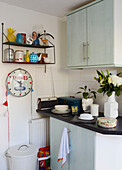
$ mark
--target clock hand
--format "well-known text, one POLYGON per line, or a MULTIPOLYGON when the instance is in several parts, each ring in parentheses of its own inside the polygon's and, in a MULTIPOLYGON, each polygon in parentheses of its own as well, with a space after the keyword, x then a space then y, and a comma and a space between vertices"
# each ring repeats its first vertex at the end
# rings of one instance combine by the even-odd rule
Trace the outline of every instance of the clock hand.
POLYGON ((22 87, 22 81, 20 81, 20 87, 22 87))
POLYGON ((21 83, 21 81, 15 80, 16 81, 19 83, 21 83))

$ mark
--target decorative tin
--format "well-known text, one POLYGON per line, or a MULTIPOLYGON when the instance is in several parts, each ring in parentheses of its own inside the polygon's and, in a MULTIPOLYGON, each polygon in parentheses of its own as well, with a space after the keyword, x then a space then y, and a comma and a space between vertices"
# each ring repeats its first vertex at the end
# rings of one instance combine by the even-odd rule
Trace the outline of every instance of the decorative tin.
POLYGON ((117 119, 104 117, 100 117, 102 118, 98 118, 97 121, 99 126, 106 128, 111 128, 116 127, 117 123, 117 119))

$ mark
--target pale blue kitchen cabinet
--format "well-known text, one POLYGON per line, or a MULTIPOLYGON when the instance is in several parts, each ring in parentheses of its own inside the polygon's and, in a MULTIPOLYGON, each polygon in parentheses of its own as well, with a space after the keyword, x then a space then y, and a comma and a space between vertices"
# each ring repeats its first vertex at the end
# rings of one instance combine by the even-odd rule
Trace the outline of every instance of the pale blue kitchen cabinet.
POLYGON ((67 15, 67 67, 72 68, 82 68, 87 67, 85 68, 96 67, 107 67, 109 66, 122 67, 122 59, 121 54, 122 40, 121 42, 122 34, 122 22, 119 17, 122 17, 122 9, 121 11, 122 2, 121 0, 115 1, 117 0, 97 0, 84 6, 72 12, 67 15))
POLYGON ((71 146, 70 163, 70 170, 76 170, 74 169, 81 170, 94 170, 94 132, 91 131, 77 126, 75 125, 70 124, 70 132, 71 130, 70 137, 71 146))
POLYGON ((67 25, 67 48, 68 52, 67 65, 70 66, 86 65, 87 63, 87 61, 85 57, 85 50, 86 34, 86 9, 82 10, 77 12, 72 15, 68 16, 67 25))
POLYGON ((113 56, 112 35, 112 13, 111 6, 108 8, 108 4, 104 1, 102 1, 100 2, 87 8, 87 34, 88 32, 87 38, 88 46, 87 44, 88 56, 88 64, 89 66, 100 65, 110 65, 114 64, 113 56), (110 10, 107 10, 109 9, 110 7, 110 10))
POLYGON ((56 170, 61 170, 59 169, 68 170, 76 170, 74 169, 81 170, 94 170, 94 132, 91 131, 77 126, 69 123, 69 124, 63 121, 58 120, 54 118, 50 118, 50 137, 51 155, 51 169, 56 170), (70 147, 71 151, 67 158, 68 158, 66 164, 61 169, 61 162, 58 162, 57 164, 58 153, 60 145, 61 138, 64 127, 67 127, 69 130, 69 139, 70 147))
POLYGON ((62 161, 58 162, 57 163, 59 150, 60 146, 60 143, 62 135, 62 134, 64 127, 68 128, 69 126, 69 124, 63 121, 58 120, 54 118, 51 118, 50 116, 50 142, 51 158, 51 169, 54 170, 69 170, 69 157, 67 161, 61 169, 61 167, 62 163, 61 165, 62 161))

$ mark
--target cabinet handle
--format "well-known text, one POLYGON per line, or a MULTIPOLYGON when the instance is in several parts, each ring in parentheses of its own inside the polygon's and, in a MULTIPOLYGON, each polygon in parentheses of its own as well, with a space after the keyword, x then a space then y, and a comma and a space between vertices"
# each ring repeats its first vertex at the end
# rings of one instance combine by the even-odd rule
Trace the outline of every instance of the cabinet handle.
POLYGON ((86 46, 84 42, 83 43, 83 60, 87 59, 85 57, 85 46, 86 46))
POLYGON ((87 61, 89 59, 88 52, 89 43, 87 41, 87 61))

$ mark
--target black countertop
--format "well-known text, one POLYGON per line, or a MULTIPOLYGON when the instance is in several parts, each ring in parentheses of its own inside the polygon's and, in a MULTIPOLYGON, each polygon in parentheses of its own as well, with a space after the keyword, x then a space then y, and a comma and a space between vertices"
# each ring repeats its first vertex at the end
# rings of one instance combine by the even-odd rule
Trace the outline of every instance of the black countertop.
POLYGON ((52 117, 57 119, 60 120, 73 124, 77 126, 79 126, 93 131, 96 132, 106 135, 122 135, 122 117, 118 117, 117 120, 117 126, 114 128, 104 128, 100 127, 97 125, 97 121, 94 123, 86 123, 78 122, 74 122, 71 120, 75 117, 73 115, 69 113, 68 116, 64 115, 61 115, 52 113, 50 109, 44 110, 43 111, 38 109, 36 111, 41 114, 45 115, 46 116, 52 117))

